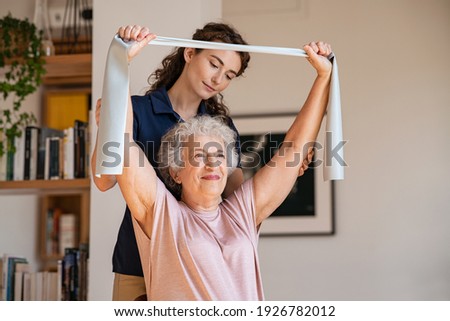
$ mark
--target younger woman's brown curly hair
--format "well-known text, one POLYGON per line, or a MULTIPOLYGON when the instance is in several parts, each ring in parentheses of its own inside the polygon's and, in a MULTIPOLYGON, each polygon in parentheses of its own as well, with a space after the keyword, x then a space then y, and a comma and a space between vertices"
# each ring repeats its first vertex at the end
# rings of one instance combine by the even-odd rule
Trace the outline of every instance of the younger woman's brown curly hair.
MULTIPOLYGON (((181 74, 185 64, 184 55, 184 48, 181 47, 176 49, 162 60, 162 66, 152 73, 148 80, 150 87, 146 94, 148 94, 161 87, 165 87, 168 91, 172 87, 181 74)), ((192 38, 193 40, 210 41, 215 41, 233 44, 248 44, 232 26, 222 23, 208 23, 201 29, 197 29, 192 38)), ((222 116, 228 118, 229 114, 229 110, 223 101, 223 96, 220 92, 218 95, 212 97, 205 101, 206 107, 210 114, 222 116)), ((241 59, 241 67, 237 75, 242 75, 248 65, 250 58, 249 52, 238 52, 241 59)), ((199 51, 203 49, 195 49, 199 51)))

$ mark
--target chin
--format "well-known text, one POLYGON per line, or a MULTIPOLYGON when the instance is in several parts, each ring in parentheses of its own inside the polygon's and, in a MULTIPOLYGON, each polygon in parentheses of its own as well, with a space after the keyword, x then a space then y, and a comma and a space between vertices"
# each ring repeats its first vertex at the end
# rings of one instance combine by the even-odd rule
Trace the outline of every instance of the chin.
POLYGON ((202 100, 206 101, 207 100, 215 96, 215 94, 206 94, 201 96, 202 100))
POLYGON ((204 100, 207 100, 217 95, 219 93, 217 92, 212 92, 205 89, 206 90, 201 91, 199 96, 204 100))
POLYGON ((208 186, 210 187, 205 187, 207 188, 203 191, 207 194, 215 196, 221 196, 225 188, 225 186, 208 186))

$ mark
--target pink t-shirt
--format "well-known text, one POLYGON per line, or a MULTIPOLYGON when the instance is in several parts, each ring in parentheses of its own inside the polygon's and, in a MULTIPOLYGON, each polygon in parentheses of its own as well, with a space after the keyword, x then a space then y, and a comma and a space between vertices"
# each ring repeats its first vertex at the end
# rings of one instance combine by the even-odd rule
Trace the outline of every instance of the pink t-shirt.
POLYGON ((248 180, 236 191, 221 203, 218 209, 212 212, 195 212, 182 202, 178 202, 166 188, 158 178, 152 238, 148 238, 133 218, 133 223, 142 264, 146 286, 148 300, 264 300, 257 250, 258 232, 256 224, 252 180, 248 180))

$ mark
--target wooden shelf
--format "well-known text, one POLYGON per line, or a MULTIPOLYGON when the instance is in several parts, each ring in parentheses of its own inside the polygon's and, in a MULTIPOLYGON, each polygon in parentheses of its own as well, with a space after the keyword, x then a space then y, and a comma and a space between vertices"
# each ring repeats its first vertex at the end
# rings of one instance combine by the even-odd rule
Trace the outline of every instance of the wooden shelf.
POLYGON ((91 85, 92 73, 92 54, 75 54, 71 55, 57 55, 45 57, 46 62, 45 69, 47 71, 43 78, 43 85, 50 85, 91 85))
POLYGON ((0 190, 28 189, 43 189, 47 190, 58 189, 90 189, 90 178, 83 178, 82 179, 58 180, 43 180, 5 181, 0 182, 0 190))
MULTIPOLYGON (((56 263, 60 256, 51 254, 47 256, 47 246, 48 210, 57 207, 62 209, 67 213, 75 214, 77 219, 76 235, 77 245, 89 243, 90 197, 90 178, 75 179, 6 181, 0 181, 0 195, 35 195, 39 203, 39 241, 38 250, 40 254, 39 269, 50 270, 56 270, 56 263)), ((47 73, 43 76, 42 107, 41 115, 45 118, 46 107, 48 102, 47 98, 49 94, 57 92, 62 93, 80 92, 89 94, 91 90, 92 70, 92 54, 87 54, 58 55, 45 57, 46 62, 45 67, 47 73)), ((47 126, 45 119, 40 125, 47 126)))

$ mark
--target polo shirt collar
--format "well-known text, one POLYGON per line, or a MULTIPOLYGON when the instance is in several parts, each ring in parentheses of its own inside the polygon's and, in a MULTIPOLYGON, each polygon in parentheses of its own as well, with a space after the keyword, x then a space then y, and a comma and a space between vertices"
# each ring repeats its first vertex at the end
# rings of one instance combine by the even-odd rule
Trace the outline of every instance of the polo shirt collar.
MULTIPOLYGON (((180 117, 174 110, 169 98, 166 88, 162 87, 157 89, 150 94, 150 98, 152 102, 153 108, 155 114, 172 114, 178 118, 180 117)), ((206 108, 206 103, 202 100, 199 106, 198 113, 200 115, 207 113, 206 108)))

